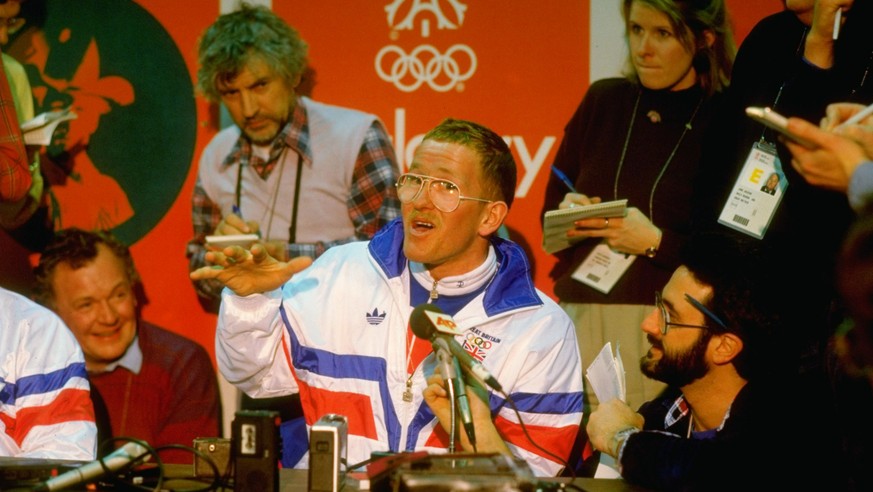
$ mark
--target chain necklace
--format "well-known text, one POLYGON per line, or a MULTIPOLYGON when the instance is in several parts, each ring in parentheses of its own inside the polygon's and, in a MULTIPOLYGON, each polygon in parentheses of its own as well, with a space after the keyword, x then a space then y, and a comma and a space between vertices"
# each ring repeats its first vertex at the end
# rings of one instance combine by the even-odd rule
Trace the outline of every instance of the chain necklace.
MULTIPOLYGON (((412 353, 413 353, 417 337, 413 334, 411 337, 407 353, 406 361, 408 377, 406 381, 406 388, 403 393, 402 396, 403 401, 408 402, 412 402, 413 400, 412 386, 413 382, 412 381, 415 369, 410 367, 412 353)), ((437 287, 438 281, 434 279, 431 291, 430 291, 428 303, 433 303, 438 297, 437 287)))
MULTIPOLYGON (((673 159, 685 137, 688 131, 692 129, 692 124, 706 96, 702 94, 695 108, 688 121, 684 126, 682 133, 656 178, 651 189, 649 199, 649 219, 654 225, 653 204, 653 200, 655 192, 660 181, 673 159)), ((642 89, 639 89, 632 114, 627 134, 624 143, 614 182, 614 199, 618 200, 618 185, 630 140, 640 100, 641 100, 642 89)))
POLYGON ((864 88, 866 81, 868 77, 871 65, 873 62, 873 52, 872 50, 868 57, 867 64, 863 73, 860 81, 857 87, 853 88, 851 91, 850 97, 854 97, 860 90, 864 88))
POLYGON ((415 369, 411 370, 409 368, 412 353, 414 348, 416 337, 412 335, 407 352, 406 362, 407 366, 408 377, 406 381, 406 388, 403 393, 402 396, 403 401, 408 402, 413 402, 412 384, 412 380, 415 369))

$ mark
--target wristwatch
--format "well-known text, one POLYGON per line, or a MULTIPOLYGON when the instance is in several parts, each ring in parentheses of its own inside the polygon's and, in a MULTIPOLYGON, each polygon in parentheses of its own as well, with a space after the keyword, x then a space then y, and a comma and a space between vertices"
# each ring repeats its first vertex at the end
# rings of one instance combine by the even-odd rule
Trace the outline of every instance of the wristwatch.
POLYGON ((612 456, 617 459, 621 450, 621 448, 627 439, 632 435, 641 431, 636 427, 630 426, 617 431, 613 436, 610 445, 609 451, 612 456))

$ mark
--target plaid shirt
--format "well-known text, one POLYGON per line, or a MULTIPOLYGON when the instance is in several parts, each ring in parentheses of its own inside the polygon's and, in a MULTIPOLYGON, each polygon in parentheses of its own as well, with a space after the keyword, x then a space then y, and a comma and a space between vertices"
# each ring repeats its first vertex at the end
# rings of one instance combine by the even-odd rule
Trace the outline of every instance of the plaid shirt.
MULTIPOLYGON (((287 244, 286 250, 287 257, 307 256, 315 259, 330 247, 359 240, 368 240, 382 227, 400 215, 400 204, 397 198, 395 186, 399 168, 391 142, 382 124, 375 120, 368 130, 359 151, 354 168, 352 183, 347 200, 349 216, 355 226, 355 235, 326 242, 287 244)), ((289 122, 277 136, 271 150, 271 159, 265 162, 253 157, 250 142, 242 135, 225 161, 225 165, 253 165, 265 179, 273 169, 269 164, 286 146, 300 155, 303 160, 312 161, 309 130, 306 111, 298 102, 289 122)), ((205 265, 205 236, 213 233, 222 219, 221 208, 208 197, 198 178, 193 191, 192 202, 192 219, 195 235, 187 247, 190 271, 205 265)), ((195 287, 201 297, 209 299, 219 299, 222 288, 221 284, 213 280, 195 282, 195 287)))
MULTIPOLYGON (((669 429, 681 421, 686 417, 690 417, 690 413, 691 409, 688 404, 684 396, 685 395, 680 395, 674 402, 668 411, 664 420, 664 429, 669 429)), ((730 408, 728 408, 721 423, 716 430, 720 431, 724 428, 725 424, 730 417, 730 408)))
POLYGON ((4 70, 0 68, 0 202, 15 202, 25 197, 32 183, 32 179, 28 160, 8 79, 4 70))

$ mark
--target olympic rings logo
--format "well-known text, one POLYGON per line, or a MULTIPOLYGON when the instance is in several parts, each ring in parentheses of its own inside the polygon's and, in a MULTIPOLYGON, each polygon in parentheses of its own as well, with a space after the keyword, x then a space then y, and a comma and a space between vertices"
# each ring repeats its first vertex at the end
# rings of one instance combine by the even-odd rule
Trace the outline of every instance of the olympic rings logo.
POLYGON ((445 54, 441 54, 437 49, 429 45, 420 45, 407 55, 402 48, 392 45, 386 46, 379 51, 375 60, 375 69, 380 78, 387 82, 393 83, 397 89, 406 92, 416 91, 425 82, 436 92, 446 92, 455 87, 458 83, 466 81, 474 74, 477 67, 477 58, 471 48, 462 44, 457 44, 448 49, 445 54), (468 67, 462 74, 461 65, 454 57, 459 53, 466 55, 468 67), (395 58, 390 62, 388 71, 383 69, 384 61, 393 57, 395 58))
POLYGON ((471 344, 484 350, 490 349, 492 345, 491 341, 484 338, 476 335, 472 333, 467 333, 466 337, 466 341, 471 344))

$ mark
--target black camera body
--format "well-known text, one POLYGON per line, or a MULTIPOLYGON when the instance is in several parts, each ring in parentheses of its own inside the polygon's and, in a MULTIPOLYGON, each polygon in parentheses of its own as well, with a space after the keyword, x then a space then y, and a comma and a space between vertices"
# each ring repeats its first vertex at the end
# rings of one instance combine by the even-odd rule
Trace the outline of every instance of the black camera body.
POLYGON ((235 475, 234 480, 234 492, 250 492, 279 491, 279 426, 281 422, 279 413, 275 411, 261 410, 241 410, 235 413, 235 418, 232 424, 232 443, 235 475))

